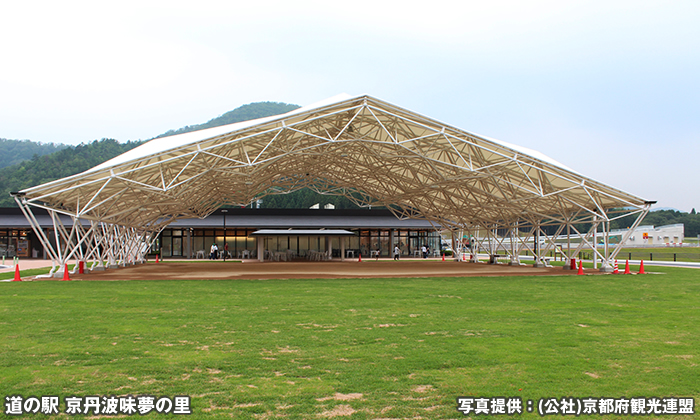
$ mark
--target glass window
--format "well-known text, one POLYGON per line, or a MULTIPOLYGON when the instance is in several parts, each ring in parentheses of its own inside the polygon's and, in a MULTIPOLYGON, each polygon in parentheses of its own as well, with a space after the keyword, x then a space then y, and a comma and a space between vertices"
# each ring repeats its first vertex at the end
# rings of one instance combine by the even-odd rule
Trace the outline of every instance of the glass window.
POLYGON ((172 256, 182 256, 182 237, 175 237, 173 238, 172 239, 173 243, 172 244, 172 256))
POLYGON ((390 239, 388 235, 380 237, 380 241, 379 245, 380 253, 381 256, 385 257, 389 256, 389 239, 390 239))
POLYGON ((230 244, 230 249, 234 249, 235 246, 235 250, 237 254, 238 253, 244 250, 248 249, 247 246, 247 240, 249 240, 245 237, 240 236, 236 236, 234 239, 235 243, 234 244, 230 244))
POLYGON ((298 246, 297 251, 296 249, 297 255, 302 256, 302 257, 306 255, 309 248, 308 247, 308 237, 306 236, 298 236, 297 238, 298 246))
POLYGON ((170 237, 164 237, 163 239, 162 237, 161 249, 161 253, 162 257, 171 257, 172 255, 172 249, 171 244, 172 246, 172 238, 170 237))
POLYGON ((192 239, 193 245, 193 250, 192 248, 193 254, 197 255, 196 254, 196 252, 201 250, 206 252, 204 242, 204 238, 200 236, 201 237, 195 237, 192 239))
POLYGON ((255 238, 251 237, 250 237, 246 239, 246 249, 250 251, 256 251, 256 242, 255 238))
POLYGON ((371 248, 371 238, 368 236, 360 236, 359 239, 359 246, 358 246, 360 254, 363 256, 369 256, 369 252, 371 248))
POLYGON ((359 243, 360 239, 360 237, 356 235, 357 236, 354 236, 348 237, 347 242, 347 249, 358 251, 360 247, 359 243))

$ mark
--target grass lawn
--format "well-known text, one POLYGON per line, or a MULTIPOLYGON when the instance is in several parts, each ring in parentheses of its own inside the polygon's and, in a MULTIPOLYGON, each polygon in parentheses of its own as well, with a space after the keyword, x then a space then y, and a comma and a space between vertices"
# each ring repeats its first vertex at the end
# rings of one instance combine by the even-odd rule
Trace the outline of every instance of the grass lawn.
POLYGON ((644 248, 623 248, 618 255, 618 260, 627 259, 631 254, 631 259, 636 260, 640 260, 642 259, 646 261, 652 260, 657 261, 674 261, 674 256, 676 261, 695 262, 700 262, 700 247, 694 246, 685 246, 681 247, 666 247, 644 248))
MULTIPOLYGON (((524 400, 552 397, 688 397, 700 402, 700 270, 648 267, 657 274, 542 277, 224 281, 38 282, 0 283, 0 398, 10 395, 52 395, 65 396, 118 395, 192 396, 193 418, 339 418, 466 418, 455 409, 457 396, 520 397, 524 400)), ((540 418, 536 413, 525 413, 520 418, 540 418)), ((583 417, 613 419, 631 416, 583 417)), ((151 413, 154 418, 174 417, 151 413)), ((681 415, 662 418, 695 418, 681 415)))

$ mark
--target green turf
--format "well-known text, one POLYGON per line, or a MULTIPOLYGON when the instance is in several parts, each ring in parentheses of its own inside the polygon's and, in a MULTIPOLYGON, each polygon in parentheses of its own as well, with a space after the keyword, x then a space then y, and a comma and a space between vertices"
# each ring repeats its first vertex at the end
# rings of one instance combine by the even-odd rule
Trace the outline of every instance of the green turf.
POLYGON ((700 247, 696 246, 686 246, 680 247, 666 247, 644 248, 623 248, 618 255, 618 260, 629 259, 635 260, 674 261, 674 260, 688 262, 700 262, 700 247))
MULTIPOLYGON (((526 399, 569 396, 580 397, 692 397, 700 404, 700 270, 655 267, 646 269, 660 274, 541 277, 223 281, 38 282, 0 283, 0 399, 7 395, 111 395, 192 395, 193 418, 326 418, 336 414, 353 413, 332 418, 466 418, 456 411, 456 396, 519 397, 526 399), (337 392, 350 400, 333 399, 337 392)), ((533 412, 521 418, 538 418, 533 412)))

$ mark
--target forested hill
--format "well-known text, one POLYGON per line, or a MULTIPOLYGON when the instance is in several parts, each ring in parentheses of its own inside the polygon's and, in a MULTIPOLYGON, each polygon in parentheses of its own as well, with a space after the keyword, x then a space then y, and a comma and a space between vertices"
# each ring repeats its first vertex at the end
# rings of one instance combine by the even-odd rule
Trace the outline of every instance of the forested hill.
POLYGON ((41 156, 53 153, 60 150, 64 149, 69 146, 64 144, 35 142, 28 140, 13 140, 0 138, 0 168, 7 167, 25 160, 33 158, 35 156, 41 156))
POLYGON ((16 203, 9 193, 55 180, 82 172, 131 149, 143 143, 138 141, 134 142, 120 143, 112 139, 102 139, 102 140, 76 146, 69 146, 59 151, 43 156, 36 155, 31 159, 0 169, 0 207, 15 207, 16 203))
MULTIPOLYGON (((24 140, 23 141, 0 139, 0 207, 15 207, 16 203, 9 193, 55 180, 82 172, 117 156, 145 142, 143 141, 130 141, 124 144, 112 139, 105 139, 75 146, 49 143, 45 144, 24 140)), ((275 102, 259 102, 244 105, 202 124, 184 127, 177 130, 171 130, 159 137, 172 135, 285 113, 298 108, 298 105, 275 102)))
POLYGON ((169 136, 214 127, 245 121, 276 115, 283 114, 299 108, 299 105, 288 104, 279 102, 258 102, 241 106, 220 116, 210 120, 206 123, 188 126, 175 130, 171 130, 156 137, 157 138, 169 136))
POLYGON ((690 213, 682 212, 675 210, 660 210, 650 212, 645 218, 643 222, 644 225, 650 225, 659 226, 673 224, 684 224, 685 237, 695 237, 700 234, 700 214, 697 213, 695 208, 693 208, 690 213))

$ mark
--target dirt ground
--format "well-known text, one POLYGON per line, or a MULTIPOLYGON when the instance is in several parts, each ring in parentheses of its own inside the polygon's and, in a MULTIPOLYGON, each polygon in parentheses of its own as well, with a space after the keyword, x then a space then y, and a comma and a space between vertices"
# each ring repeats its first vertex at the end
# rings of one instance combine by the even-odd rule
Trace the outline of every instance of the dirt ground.
POLYGON ((550 268, 536 268, 529 266, 492 265, 483 263, 470 263, 446 261, 407 260, 409 261, 381 261, 309 262, 305 261, 295 262, 199 262, 164 262, 158 263, 150 262, 146 264, 84 274, 71 275, 71 279, 90 281, 130 280, 211 279, 295 279, 318 278, 367 278, 390 277, 454 277, 477 276, 569 275, 576 274, 576 270, 565 270, 560 267, 550 268))

